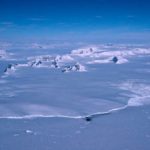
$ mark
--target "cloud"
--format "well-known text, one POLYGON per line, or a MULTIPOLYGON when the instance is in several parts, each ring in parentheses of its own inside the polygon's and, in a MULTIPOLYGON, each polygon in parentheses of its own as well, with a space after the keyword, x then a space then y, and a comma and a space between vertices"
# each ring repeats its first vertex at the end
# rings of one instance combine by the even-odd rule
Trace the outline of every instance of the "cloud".
POLYGON ((45 21, 49 19, 46 18, 38 17, 36 18, 28 18, 28 20, 33 21, 45 21))
POLYGON ((131 19, 136 17, 133 15, 128 15, 127 18, 131 18, 131 19))
POLYGON ((3 32, 7 30, 8 28, 13 27, 16 25, 12 22, 7 21, 5 22, 0 22, 0 32, 3 32))
POLYGON ((12 22, 0 22, 1 25, 14 25, 14 23, 12 22))
POLYGON ((94 17, 97 17, 95 18, 101 19, 103 17, 99 15, 94 17))
POLYGON ((145 28, 144 30, 145 32, 149 32, 150 30, 150 28, 145 28))
POLYGON ((6 30, 6 28, 0 28, 0 32, 2 32, 6 30))

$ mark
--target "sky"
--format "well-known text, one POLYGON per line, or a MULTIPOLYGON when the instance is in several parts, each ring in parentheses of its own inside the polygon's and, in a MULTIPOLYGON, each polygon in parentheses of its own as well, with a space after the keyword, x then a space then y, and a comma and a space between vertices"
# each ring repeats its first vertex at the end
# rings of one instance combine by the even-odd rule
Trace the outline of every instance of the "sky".
POLYGON ((109 41, 118 40, 123 40, 148 41, 150 38, 150 0, 0 0, 0 40, 42 40, 46 39, 57 40, 107 40, 109 41))

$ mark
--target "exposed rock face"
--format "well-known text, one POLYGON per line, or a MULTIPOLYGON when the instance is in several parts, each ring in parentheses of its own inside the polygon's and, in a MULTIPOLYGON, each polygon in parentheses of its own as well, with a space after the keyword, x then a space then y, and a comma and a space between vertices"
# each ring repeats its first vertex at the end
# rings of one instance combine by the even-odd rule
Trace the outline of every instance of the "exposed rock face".
POLYGON ((38 60, 40 61, 33 61, 29 63, 29 66, 33 67, 38 66, 40 66, 42 63, 42 61, 38 60))
POLYGON ((8 65, 4 71, 4 73, 7 73, 11 71, 14 71, 17 65, 18 64, 8 64, 8 65))
POLYGON ((65 66, 62 70, 62 72, 68 72, 72 71, 72 66, 65 66))
MULTIPOLYGON (((50 69, 50 68, 57 69, 62 72, 83 72, 88 70, 85 70, 93 64, 106 64, 113 63, 118 65, 120 64, 127 63, 129 58, 134 56, 143 55, 150 55, 150 48, 137 48, 122 46, 118 46, 111 44, 105 44, 107 45, 102 45, 94 46, 90 45, 90 46, 77 49, 73 50, 69 53, 57 55, 53 54, 51 55, 49 54, 45 55, 33 56, 27 57, 27 61, 23 63, 20 63, 16 65, 14 64, 9 64, 5 70, 4 72, 12 72, 16 70, 21 67, 47 68, 50 69), (85 65, 86 66, 88 67, 86 69, 85 65), (78 62, 80 63, 75 63, 78 62)), ((12 59, 11 57, 12 53, 8 53, 7 51, 3 50, 0 49, 0 60, 2 59, 7 60, 12 59)), ((39 48, 43 48, 43 46, 41 47, 37 44, 32 45, 39 48)))
POLYGON ((78 71, 85 71, 84 65, 83 67, 81 64, 77 63, 75 65, 69 66, 71 65, 65 66, 62 70, 62 72, 68 72, 75 71, 73 72, 78 71))
POLYGON ((97 50, 94 48, 95 49, 91 48, 85 49, 87 48, 83 49, 85 48, 81 49, 74 50, 73 49, 72 54, 75 55, 87 56, 95 52, 97 50))
MULTIPOLYGON (((50 56, 49 55, 43 56, 30 57, 29 60, 28 64, 26 64, 30 67, 41 67, 52 68, 59 69, 63 72, 77 72, 75 71, 79 72, 86 71, 85 67, 82 65, 78 63, 75 63, 73 66, 74 60, 69 54, 64 54, 66 55, 62 55, 50 56)), ((92 49, 91 50, 92 52, 92 49)))
POLYGON ((43 63, 41 62, 43 61, 38 61, 38 63, 37 61, 35 65, 38 66, 43 63))
POLYGON ((113 62, 116 63, 118 62, 118 59, 115 55, 112 59, 113 62))
POLYGON ((80 71, 82 67, 81 64, 77 63, 72 67, 72 71, 80 71))
POLYGON ((55 68, 58 68, 58 63, 55 59, 54 61, 53 59, 52 64, 51 66, 55 68))
POLYGON ((92 121, 92 117, 88 116, 84 118, 86 119, 85 120, 88 122, 92 121))

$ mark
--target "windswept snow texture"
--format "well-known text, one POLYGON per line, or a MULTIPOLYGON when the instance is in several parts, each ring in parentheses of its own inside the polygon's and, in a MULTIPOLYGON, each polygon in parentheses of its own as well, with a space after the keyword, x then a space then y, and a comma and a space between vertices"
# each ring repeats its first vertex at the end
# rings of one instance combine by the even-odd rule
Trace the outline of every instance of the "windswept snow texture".
POLYGON ((9 56, 8 55, 5 50, 1 50, 0 48, 0 59, 5 59, 9 56))
POLYGON ((140 149, 149 150, 150 144, 150 93, 150 47, 142 45, 115 45, 111 44, 101 45, 92 45, 79 48, 65 48, 59 49, 43 45, 37 44, 33 44, 30 48, 21 48, 8 47, 4 50, 0 50, 0 140, 0 150, 9 150, 13 149, 18 150, 55 150, 59 149, 66 150, 97 150, 101 149, 106 150, 118 150, 122 149, 125 150, 129 149, 134 150, 140 149))
POLYGON ((68 51, 62 50, 61 54, 56 54, 57 50, 53 54, 51 49, 35 51, 29 52, 26 49, 26 58, 20 56, 21 51, 14 51, 13 58, 12 60, 5 59, 7 55, 7 51, 1 50, 1 74, 0 83, 2 88, 0 90, 0 118, 21 118, 44 117, 60 117, 83 118, 90 115, 108 113, 126 106, 137 106, 150 104, 150 98, 149 94, 150 90, 149 79, 149 72, 142 71, 143 68, 149 70, 149 64, 150 48, 145 46, 119 45, 104 45, 92 46, 93 45, 68 51))

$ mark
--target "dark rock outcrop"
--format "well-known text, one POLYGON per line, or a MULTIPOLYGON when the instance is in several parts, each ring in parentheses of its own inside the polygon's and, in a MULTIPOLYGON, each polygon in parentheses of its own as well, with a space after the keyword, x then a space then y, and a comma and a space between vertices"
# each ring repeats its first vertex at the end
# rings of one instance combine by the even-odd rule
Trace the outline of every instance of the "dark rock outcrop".
POLYGON ((71 65, 65 66, 62 70, 62 72, 66 72, 75 71, 80 71, 80 64, 76 63, 75 65, 69 66, 71 65))
POLYGON ((85 120, 88 122, 92 121, 92 117, 88 116, 84 118, 86 119, 85 120))
POLYGON ((65 66, 62 70, 62 72, 68 72, 72 70, 72 66, 65 66))
POLYGON ((32 67, 34 66, 38 66, 43 63, 42 62, 41 60, 37 61, 32 61, 30 65, 32 67))
POLYGON ((52 61, 52 66, 54 66, 54 68, 58 68, 58 64, 56 60, 52 61))
POLYGON ((6 73, 11 70, 16 69, 14 68, 18 65, 16 64, 8 64, 8 65, 4 71, 4 73, 6 73))
POLYGON ((118 59, 115 55, 112 59, 113 62, 116 63, 118 62, 118 59))

